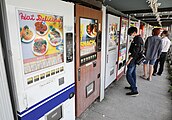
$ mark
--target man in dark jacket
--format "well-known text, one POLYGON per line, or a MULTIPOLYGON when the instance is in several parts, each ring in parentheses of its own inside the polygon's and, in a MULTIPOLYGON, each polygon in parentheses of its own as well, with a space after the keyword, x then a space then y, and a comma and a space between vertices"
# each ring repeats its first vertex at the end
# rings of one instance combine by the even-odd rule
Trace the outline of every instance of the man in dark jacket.
POLYGON ((134 37, 132 42, 131 43, 129 50, 129 59, 126 64, 127 66, 127 71, 126 76, 127 80, 130 85, 130 87, 125 87, 125 89, 129 89, 132 91, 125 94, 127 95, 135 96, 139 95, 138 92, 136 84, 136 61, 139 56, 139 52, 141 51, 141 48, 143 44, 144 43, 142 38, 137 34, 137 28, 135 27, 130 27, 128 30, 128 35, 132 36, 134 37))

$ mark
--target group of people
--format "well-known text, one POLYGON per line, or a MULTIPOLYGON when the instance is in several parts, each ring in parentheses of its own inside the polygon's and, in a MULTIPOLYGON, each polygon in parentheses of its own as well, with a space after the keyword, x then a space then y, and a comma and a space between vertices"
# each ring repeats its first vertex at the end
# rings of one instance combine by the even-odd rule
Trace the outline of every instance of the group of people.
POLYGON ((136 80, 136 63, 139 57, 139 54, 143 48, 144 53, 146 57, 146 58, 143 63, 143 68, 144 74, 141 76, 140 77, 146 80, 151 81, 152 79, 152 75, 156 76, 157 75, 161 76, 161 75, 163 71, 164 65, 166 58, 169 47, 170 49, 171 42, 168 37, 168 31, 165 30, 161 33, 161 30, 160 28, 154 28, 152 31, 152 36, 150 36, 146 39, 145 44, 142 38, 137 32, 138 32, 136 27, 130 27, 128 30, 128 35, 132 36, 133 38, 129 50, 129 58, 127 62, 126 63, 127 67, 126 78, 128 82, 130 85, 129 87, 125 87, 125 89, 129 89, 132 91, 125 94, 127 95, 136 96, 140 95, 139 94, 137 89, 136 80), (160 62, 160 66, 158 71, 157 72, 158 65, 160 62), (149 65, 149 71, 148 68, 148 63, 149 65), (160 32, 161 34, 160 36, 160 32))

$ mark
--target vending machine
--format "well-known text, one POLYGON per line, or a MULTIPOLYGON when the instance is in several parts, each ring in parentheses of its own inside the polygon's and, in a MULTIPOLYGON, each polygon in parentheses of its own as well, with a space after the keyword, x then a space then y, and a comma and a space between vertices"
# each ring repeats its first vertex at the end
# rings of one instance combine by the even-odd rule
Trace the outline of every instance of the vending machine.
POLYGON ((12 82, 15 86, 14 90, 16 102, 18 118, 20 120, 75 120, 75 100, 74 65, 74 5, 71 3, 64 2, 60 0, 30 0, 26 1, 20 0, 5 0, 5 6, 7 13, 7 23, 8 27, 9 39, 10 43, 13 66, 14 78, 12 82))
POLYGON ((75 6, 76 28, 76 116, 79 117, 95 100, 99 96, 100 92, 100 75, 101 67, 100 69, 101 63, 101 32, 102 14, 101 10, 98 10, 76 4, 75 6))
POLYGON ((120 21, 120 17, 119 17, 109 14, 106 15, 107 20, 105 21, 107 21, 106 28, 107 28, 106 33, 106 73, 105 77, 106 75, 105 82, 105 88, 106 88, 116 79, 117 67, 118 50, 119 40, 120 21))
POLYGON ((129 27, 127 26, 129 26, 128 19, 123 17, 121 17, 120 32, 119 48, 118 55, 118 67, 117 76, 117 80, 123 75, 126 64, 126 58, 127 50, 127 46, 128 38, 127 31, 129 27))

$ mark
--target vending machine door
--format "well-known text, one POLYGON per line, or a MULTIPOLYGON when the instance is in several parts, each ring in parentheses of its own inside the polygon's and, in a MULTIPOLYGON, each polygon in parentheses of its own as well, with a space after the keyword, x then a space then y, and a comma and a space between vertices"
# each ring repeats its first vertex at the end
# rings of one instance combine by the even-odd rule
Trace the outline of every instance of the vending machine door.
POLYGON ((119 42, 118 44, 119 40, 119 36, 120 24, 120 17, 112 16, 114 15, 107 14, 107 23, 106 28, 107 26, 106 41, 107 41, 106 48, 107 48, 106 51, 106 71, 105 88, 106 88, 116 79, 117 67, 118 48, 119 42))
POLYGON ((101 43, 101 19, 102 19, 101 15, 101 11, 79 5, 75 5, 76 23, 76 117, 80 116, 83 111, 85 111, 88 106, 99 96, 100 86, 100 67, 101 55, 100 51, 101 43))
POLYGON ((45 0, 31 0, 27 1, 19 0, 6 0, 7 22, 9 30, 9 38, 13 63, 13 68, 14 78, 13 83, 15 87, 14 90, 16 94, 17 107, 18 119, 25 120, 70 120, 75 120, 75 101, 74 64, 74 34, 74 4, 61 1, 62 0, 53 0, 49 1, 45 0))

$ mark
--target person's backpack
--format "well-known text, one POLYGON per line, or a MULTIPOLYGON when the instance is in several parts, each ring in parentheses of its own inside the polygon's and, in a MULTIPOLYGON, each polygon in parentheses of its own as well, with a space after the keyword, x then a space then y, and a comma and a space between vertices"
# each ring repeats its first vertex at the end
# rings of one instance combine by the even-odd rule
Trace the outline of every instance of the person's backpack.
POLYGON ((140 51, 138 54, 138 58, 136 60, 136 64, 139 65, 145 61, 146 59, 146 55, 145 57, 143 46, 141 44, 140 51))

